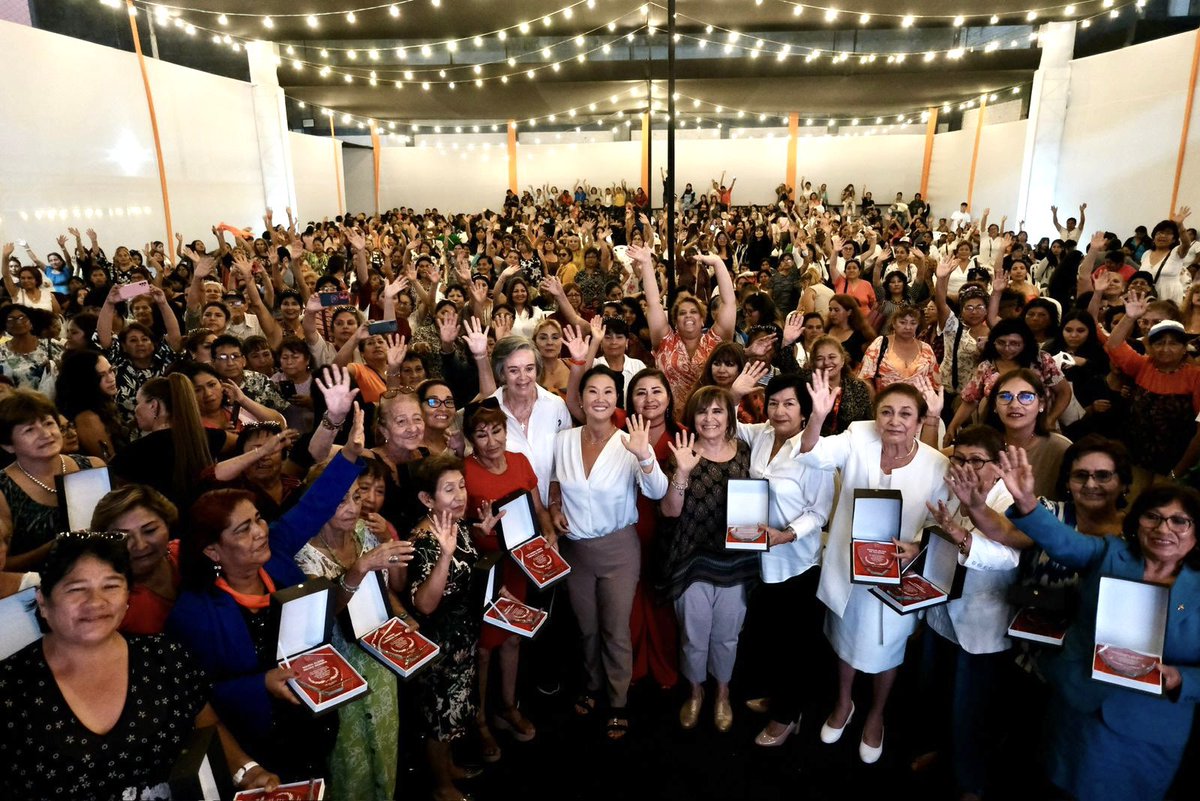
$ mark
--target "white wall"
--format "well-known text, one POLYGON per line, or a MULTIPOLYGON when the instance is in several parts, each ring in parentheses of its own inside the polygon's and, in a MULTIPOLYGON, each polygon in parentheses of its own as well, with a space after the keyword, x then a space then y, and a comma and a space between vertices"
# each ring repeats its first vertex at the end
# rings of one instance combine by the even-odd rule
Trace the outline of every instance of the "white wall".
POLYGON ((329 137, 289 132, 289 139, 297 198, 296 216, 299 221, 318 220, 327 216, 333 219, 338 213, 337 180, 333 161, 335 151, 340 166, 343 159, 342 143, 329 137))
MULTIPOLYGON (((1070 98, 1067 112, 1056 193, 1062 222, 1066 215, 1076 216, 1079 203, 1087 202, 1087 229, 1105 228, 1126 236, 1139 223, 1151 227, 1168 215, 1192 54, 1196 31, 1138 45, 1072 62, 1070 98)), ((1200 110, 1194 109, 1178 203, 1200 209, 1200 110)), ((1049 208, 1042 226, 1049 228, 1049 208)), ((1197 225, 1195 215, 1187 223, 1197 225)))
MULTIPOLYGON (((96 228, 110 256, 118 243, 138 247, 150 239, 166 239, 162 200, 143 86, 135 55, 0 20, 0 40, 6 66, 0 72, 3 121, 0 132, 0 241, 26 239, 40 256, 58 248, 53 239, 69 227, 96 228)), ((250 89, 248 84, 148 59, 170 194, 174 227, 187 238, 205 237, 214 222, 260 226, 264 200, 250 89)))

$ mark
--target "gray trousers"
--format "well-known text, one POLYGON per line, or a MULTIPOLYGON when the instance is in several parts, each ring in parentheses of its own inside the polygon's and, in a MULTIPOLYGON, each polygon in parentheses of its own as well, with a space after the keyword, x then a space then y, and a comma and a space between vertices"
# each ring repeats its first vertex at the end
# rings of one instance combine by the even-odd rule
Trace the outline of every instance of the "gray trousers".
POLYGON ((746 615, 747 603, 745 586, 719 587, 709 583, 696 581, 690 584, 674 602, 681 635, 681 672, 692 684, 702 684, 710 673, 718 682, 728 683, 731 679, 737 654, 738 639, 746 615))
POLYGON ((640 547, 634 527, 630 526, 598 538, 567 541, 563 554, 572 567, 566 580, 568 593, 580 629, 589 691, 596 693, 606 684, 609 704, 617 709, 625 706, 632 673, 632 649, 630 623, 634 597, 640 571, 640 547))

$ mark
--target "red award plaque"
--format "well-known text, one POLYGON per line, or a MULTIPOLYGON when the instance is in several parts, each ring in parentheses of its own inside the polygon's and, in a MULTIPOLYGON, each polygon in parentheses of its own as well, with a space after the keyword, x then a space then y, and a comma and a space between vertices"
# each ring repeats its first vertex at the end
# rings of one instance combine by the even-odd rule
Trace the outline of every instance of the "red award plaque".
POLYGON ((320 778, 311 780, 281 785, 273 791, 258 789, 242 791, 233 796, 233 801, 321 801, 324 797, 324 781, 320 778))
POLYGON ((539 589, 543 589, 570 574, 570 567, 558 551, 551 547, 545 538, 538 536, 512 550, 512 555, 517 563, 539 589))
POLYGON ((890 542, 883 542, 867 540, 856 540, 852 542, 853 554, 853 580, 861 583, 900 584, 900 567, 895 545, 890 542))
POLYGON ((288 664, 297 674, 296 679, 289 679, 288 683, 312 710, 319 713, 348 701, 366 692, 367 686, 365 681, 344 658, 330 645, 323 646, 292 658, 288 664))

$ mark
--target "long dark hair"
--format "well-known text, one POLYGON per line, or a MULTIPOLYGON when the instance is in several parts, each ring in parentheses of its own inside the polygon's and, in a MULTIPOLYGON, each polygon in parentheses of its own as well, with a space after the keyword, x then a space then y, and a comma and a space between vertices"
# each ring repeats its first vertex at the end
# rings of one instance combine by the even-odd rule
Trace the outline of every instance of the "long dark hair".
POLYGON ((1082 309, 1071 309, 1064 316, 1058 332, 1057 338, 1049 352, 1056 353, 1066 352, 1067 348, 1062 332, 1068 322, 1079 322, 1087 328, 1088 338, 1075 354, 1088 360, 1090 366, 1101 374, 1107 374, 1109 362, 1106 350, 1098 337, 1096 321, 1089 311, 1082 309))
POLYGON ((626 390, 626 403, 625 408, 629 413, 633 413, 634 407, 633 400, 635 391, 641 381, 651 379, 655 379, 661 382, 665 387, 667 396, 667 404, 664 417, 665 431, 672 436, 682 430, 674 417, 674 407, 675 401, 671 385, 665 373, 660 369, 649 367, 637 372, 630 381, 626 390))
POLYGON ((95 369, 103 355, 95 351, 83 350, 70 352, 64 355, 60 373, 55 384, 58 409, 70 420, 74 420, 79 414, 89 411, 96 413, 108 428, 122 429, 114 400, 105 395, 100 387, 101 380, 95 369))
POLYGON ((998 361, 1000 357, 994 343, 1000 337, 1017 334, 1021 336, 1024 342, 1024 347, 1015 360, 1021 367, 1030 368, 1037 364, 1039 352, 1038 344, 1033 333, 1023 319, 1002 319, 990 331, 987 342, 980 356, 980 361, 998 361))

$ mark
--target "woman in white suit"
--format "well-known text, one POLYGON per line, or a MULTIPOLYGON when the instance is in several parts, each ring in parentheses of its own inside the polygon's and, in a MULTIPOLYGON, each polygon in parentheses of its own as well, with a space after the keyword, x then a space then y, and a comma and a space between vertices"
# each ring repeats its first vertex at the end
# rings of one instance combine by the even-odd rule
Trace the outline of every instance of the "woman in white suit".
POLYGON ((903 494, 900 541, 915 541, 931 521, 926 504, 949 499, 945 481, 948 459, 918 437, 924 432, 927 439, 936 442, 941 400, 940 393, 922 392, 910 384, 898 383, 886 387, 874 398, 874 421, 853 422, 842 434, 820 438, 821 427, 833 408, 839 390, 831 390, 824 375, 816 372, 809 390, 814 406, 803 435, 797 458, 814 467, 841 470, 841 491, 832 519, 817 596, 829 609, 824 630, 838 658, 838 698, 820 733, 823 743, 837 742, 855 713, 851 693, 856 672, 874 674, 872 704, 866 716, 858 753, 864 763, 876 763, 882 752, 884 732, 884 708, 905 652, 906 641, 916 627, 916 616, 901 616, 885 606, 863 585, 851 583, 850 547, 854 489, 897 490, 903 494))

